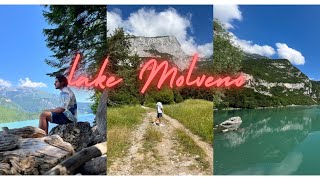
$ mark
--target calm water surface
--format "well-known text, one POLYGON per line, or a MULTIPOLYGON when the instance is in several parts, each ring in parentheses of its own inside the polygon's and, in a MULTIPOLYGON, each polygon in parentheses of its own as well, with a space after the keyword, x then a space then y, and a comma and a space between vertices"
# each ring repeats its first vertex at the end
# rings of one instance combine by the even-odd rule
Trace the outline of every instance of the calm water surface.
MULTIPOLYGON (((0 127, 8 127, 10 129, 15 128, 19 128, 27 126, 31 126, 38 127, 39 124, 39 120, 37 119, 33 120, 28 120, 15 122, 5 123, 0 123, 0 127)), ((94 114, 81 114, 83 115, 78 115, 78 122, 89 122, 92 127, 93 123, 95 116, 94 114)), ((49 131, 47 132, 51 132, 50 131, 53 127, 57 126, 57 124, 49 123, 49 131)))
POLYGON ((214 138, 214 171, 215 175, 230 174, 254 175, 259 174, 263 175, 272 174, 279 174, 283 175, 296 174, 305 174, 303 175, 313 174, 320 175, 320 106, 311 106, 307 107, 294 107, 269 109, 247 110, 215 111, 214 122, 217 124, 233 116, 240 116, 243 121, 238 131, 226 133, 215 133, 214 138))

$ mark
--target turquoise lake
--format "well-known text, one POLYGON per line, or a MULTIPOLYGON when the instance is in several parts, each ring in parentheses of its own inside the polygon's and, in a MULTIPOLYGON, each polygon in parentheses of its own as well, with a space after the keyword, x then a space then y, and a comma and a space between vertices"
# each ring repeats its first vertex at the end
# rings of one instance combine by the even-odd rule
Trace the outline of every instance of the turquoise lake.
MULTIPOLYGON (((38 127, 39 121, 40 120, 36 119, 34 120, 29 120, 21 121, 6 123, 0 123, 0 127, 8 127, 9 129, 16 128, 20 128, 26 126, 31 126, 38 127)), ((89 122, 92 127, 93 123, 95 116, 94 114, 80 114, 82 115, 78 115, 78 122, 89 122)), ((57 124, 49 123, 49 131, 47 132, 51 132, 50 131, 53 127, 57 126, 57 124)))
POLYGON ((234 116, 240 116, 243 121, 238 131, 223 133, 214 133, 214 174, 217 175, 320 175, 320 106, 305 106, 303 107, 294 107, 280 108, 245 110, 215 111, 214 116, 214 123, 218 124, 227 119, 234 116))

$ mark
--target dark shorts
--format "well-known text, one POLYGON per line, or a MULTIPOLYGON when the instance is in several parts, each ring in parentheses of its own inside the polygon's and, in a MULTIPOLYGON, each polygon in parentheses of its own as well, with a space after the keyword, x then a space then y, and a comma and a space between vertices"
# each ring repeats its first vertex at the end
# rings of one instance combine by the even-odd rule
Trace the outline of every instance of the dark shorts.
POLYGON ((157 113, 157 118, 159 118, 163 116, 162 113, 157 113))
POLYGON ((63 124, 71 123, 73 122, 69 120, 63 113, 59 113, 51 112, 51 123, 60 124, 60 125, 63 124))

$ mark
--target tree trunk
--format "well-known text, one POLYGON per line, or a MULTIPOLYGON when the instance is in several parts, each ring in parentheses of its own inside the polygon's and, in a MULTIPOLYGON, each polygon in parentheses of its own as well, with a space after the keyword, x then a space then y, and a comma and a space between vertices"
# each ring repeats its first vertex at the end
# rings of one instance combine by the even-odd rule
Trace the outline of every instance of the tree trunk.
POLYGON ((72 174, 80 167, 85 163, 89 161, 93 158, 100 156, 107 153, 107 143, 103 142, 87 148, 82 149, 81 151, 77 153, 73 156, 69 158, 57 165, 46 173, 46 175, 68 175, 72 174))
POLYGON ((102 136, 106 138, 107 119, 106 114, 107 116, 107 90, 105 89, 100 97, 100 99, 96 115, 95 119, 97 126, 98 131, 102 136))

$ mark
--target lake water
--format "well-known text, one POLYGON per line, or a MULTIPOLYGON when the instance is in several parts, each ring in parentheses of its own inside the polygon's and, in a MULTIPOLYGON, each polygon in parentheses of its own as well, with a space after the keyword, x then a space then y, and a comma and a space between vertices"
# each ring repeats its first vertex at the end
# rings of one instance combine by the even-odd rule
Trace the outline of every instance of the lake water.
MULTIPOLYGON (((21 121, 6 123, 0 123, 0 127, 8 127, 10 129, 15 128, 19 128, 27 126, 31 126, 38 127, 39 123, 39 120, 37 119, 35 120, 29 120, 21 121)), ((78 113, 78 122, 89 122, 92 127, 93 125, 93 123, 95 116, 94 114, 83 114, 79 115, 78 113)), ((47 132, 51 132, 50 131, 53 127, 57 126, 57 124, 49 123, 49 131, 47 132)))
POLYGON ((235 116, 240 116, 243 121, 238 131, 225 133, 214 133, 214 174, 219 175, 231 174, 250 175, 278 175, 276 174, 285 175, 295 174, 298 175, 320 175, 320 106, 311 106, 307 107, 295 107, 249 110, 215 111, 214 120, 216 125, 229 118, 235 116))

